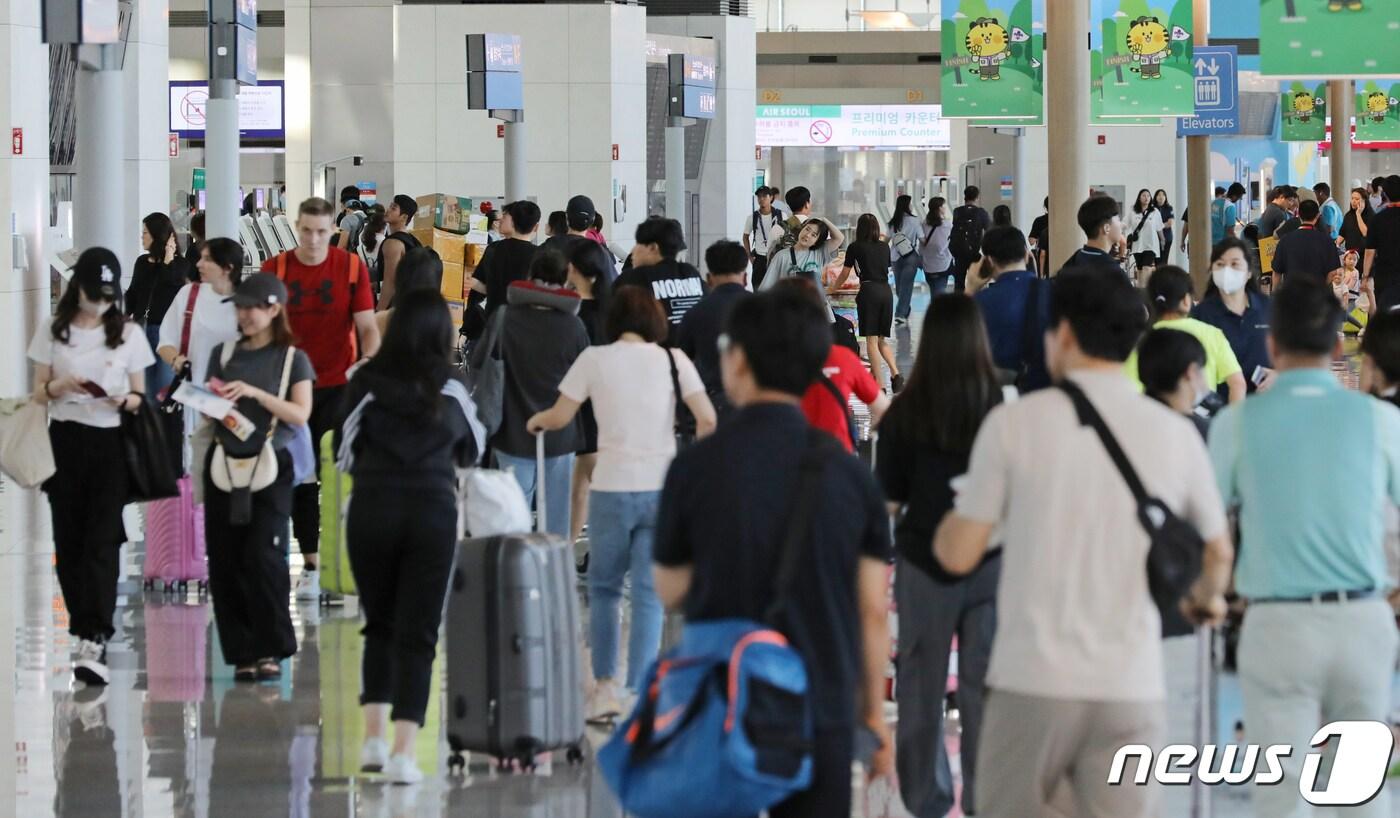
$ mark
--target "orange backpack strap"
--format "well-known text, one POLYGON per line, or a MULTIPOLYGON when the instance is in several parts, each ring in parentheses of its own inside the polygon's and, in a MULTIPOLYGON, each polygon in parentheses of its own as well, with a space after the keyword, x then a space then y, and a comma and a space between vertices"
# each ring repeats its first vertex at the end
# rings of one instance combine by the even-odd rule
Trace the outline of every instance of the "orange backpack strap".
POLYGON ((276 275, 279 280, 285 280, 286 274, 287 261, 286 258, 287 254, 286 252, 278 254, 276 258, 276 275))
POLYGON ((349 266, 349 284, 352 289, 359 284, 361 269, 364 264, 357 253, 350 253, 349 256, 350 261, 349 266))

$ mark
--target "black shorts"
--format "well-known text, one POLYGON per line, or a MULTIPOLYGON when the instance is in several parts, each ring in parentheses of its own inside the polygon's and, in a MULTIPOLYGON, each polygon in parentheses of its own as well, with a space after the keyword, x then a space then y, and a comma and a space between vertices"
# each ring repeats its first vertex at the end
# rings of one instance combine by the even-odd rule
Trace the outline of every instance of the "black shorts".
POLYGON ((890 337, 894 315, 894 302, 892 290, 888 283, 876 281, 874 282, 862 282, 856 301, 858 318, 858 332, 861 336, 890 337))

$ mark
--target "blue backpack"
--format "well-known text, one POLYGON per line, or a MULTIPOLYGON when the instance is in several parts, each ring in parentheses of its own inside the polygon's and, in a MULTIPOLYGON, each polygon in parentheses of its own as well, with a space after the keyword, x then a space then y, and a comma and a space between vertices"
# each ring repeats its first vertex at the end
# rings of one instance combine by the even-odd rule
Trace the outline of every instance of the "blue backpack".
POLYGON ((597 753, 597 765, 625 811, 640 818, 733 818, 756 815, 812 785, 814 724, 809 680, 803 657, 772 624, 780 618, 809 538, 813 504, 828 454, 838 451, 829 433, 811 428, 779 562, 774 598, 762 622, 734 619, 687 622, 679 644, 648 668, 636 709, 597 753))

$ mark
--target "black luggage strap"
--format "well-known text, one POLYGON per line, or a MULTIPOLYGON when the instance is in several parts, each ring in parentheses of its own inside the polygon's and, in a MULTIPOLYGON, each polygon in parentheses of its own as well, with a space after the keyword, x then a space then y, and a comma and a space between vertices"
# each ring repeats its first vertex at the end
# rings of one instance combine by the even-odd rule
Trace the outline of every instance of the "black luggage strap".
POLYGON ((833 397, 843 412, 846 419, 847 429, 853 450, 859 446, 858 430, 854 415, 847 400, 843 396, 840 390, 828 376, 821 374, 819 381, 823 386, 833 397))
POLYGON ((1133 495, 1140 509, 1153 500, 1126 455, 1100 415, 1090 402, 1080 387, 1067 379, 1058 384, 1060 389, 1068 396, 1074 405, 1080 423, 1093 428, 1111 459, 1133 495))

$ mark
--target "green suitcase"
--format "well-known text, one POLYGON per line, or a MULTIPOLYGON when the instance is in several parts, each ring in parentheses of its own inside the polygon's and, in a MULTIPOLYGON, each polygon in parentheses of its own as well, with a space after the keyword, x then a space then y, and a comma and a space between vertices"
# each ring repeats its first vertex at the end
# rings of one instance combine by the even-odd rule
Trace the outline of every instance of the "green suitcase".
POLYGON ((333 442, 334 432, 327 432, 320 442, 320 480, 321 538, 319 556, 320 584, 324 601, 348 595, 356 595, 357 591, 346 548, 346 518, 352 491, 352 477, 337 468, 333 442))

